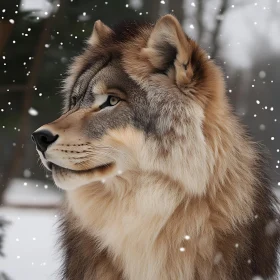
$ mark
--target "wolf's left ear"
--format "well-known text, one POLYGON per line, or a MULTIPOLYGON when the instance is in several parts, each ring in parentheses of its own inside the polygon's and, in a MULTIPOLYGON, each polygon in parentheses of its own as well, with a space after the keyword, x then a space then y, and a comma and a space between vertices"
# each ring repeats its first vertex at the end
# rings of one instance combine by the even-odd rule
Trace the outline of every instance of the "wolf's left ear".
POLYGON ((92 34, 88 40, 88 44, 92 45, 96 45, 100 43, 100 42, 113 34, 113 32, 111 28, 106 25, 100 20, 97 20, 94 25, 92 34))
POLYGON ((147 57, 154 67, 160 70, 167 70, 171 65, 175 66, 176 83, 179 85, 183 85, 190 82, 193 75, 192 67, 190 62, 191 56, 191 52, 192 48, 179 22, 174 16, 170 15, 166 15, 159 19, 154 28, 151 34, 147 44, 146 48, 142 49, 142 53, 147 57))

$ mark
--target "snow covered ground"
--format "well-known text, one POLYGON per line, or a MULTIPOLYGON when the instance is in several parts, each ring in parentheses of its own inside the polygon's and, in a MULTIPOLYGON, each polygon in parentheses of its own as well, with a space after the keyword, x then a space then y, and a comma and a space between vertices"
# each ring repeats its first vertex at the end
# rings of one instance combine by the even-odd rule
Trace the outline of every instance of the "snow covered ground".
POLYGON ((11 182, 4 195, 4 205, 13 206, 33 206, 33 207, 37 206, 41 207, 50 208, 58 207, 61 202, 63 192, 55 187, 47 184, 40 181, 27 179, 15 179, 11 181, 11 182))
POLYGON ((5 258, 0 257, 0 271, 4 271, 13 280, 37 280, 58 279, 56 276, 60 264, 59 259, 59 255, 57 251, 56 240, 56 228, 57 214, 55 210, 39 210, 4 208, 0 208, 0 215, 12 223, 7 227, 3 250, 6 255, 5 258))
POLYGON ((6 231, 3 250, 6 256, 4 258, 0 257, 0 273, 4 272, 13 280, 37 280, 58 279, 56 276, 60 263, 60 259, 56 244, 57 238, 56 228, 58 217, 58 211, 54 208, 60 205, 62 197, 62 193, 39 181, 15 179, 11 183, 4 196, 4 202, 7 206, 0 208, 0 216, 11 223, 6 227, 6 231), (31 209, 23 208, 27 206, 35 207, 31 209), (39 210, 35 206, 41 207, 39 210))

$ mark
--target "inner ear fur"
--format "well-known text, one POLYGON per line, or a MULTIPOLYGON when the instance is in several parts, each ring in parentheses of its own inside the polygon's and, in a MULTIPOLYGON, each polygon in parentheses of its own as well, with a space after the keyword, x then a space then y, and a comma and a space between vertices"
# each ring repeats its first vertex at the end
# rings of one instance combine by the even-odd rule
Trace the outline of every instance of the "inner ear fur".
POLYGON ((104 24, 101 20, 97 20, 94 24, 93 31, 89 39, 88 40, 88 44, 93 45, 93 46, 98 44, 103 40, 107 38, 113 34, 113 32, 111 28, 104 24))
POLYGON ((149 38, 146 48, 142 49, 142 53, 146 56, 154 67, 160 70, 166 70, 173 64, 175 68, 175 77, 177 85, 182 86, 190 82, 193 76, 193 72, 191 62, 191 53, 192 49, 191 45, 184 32, 179 22, 174 16, 170 15, 166 15, 158 20, 149 38))

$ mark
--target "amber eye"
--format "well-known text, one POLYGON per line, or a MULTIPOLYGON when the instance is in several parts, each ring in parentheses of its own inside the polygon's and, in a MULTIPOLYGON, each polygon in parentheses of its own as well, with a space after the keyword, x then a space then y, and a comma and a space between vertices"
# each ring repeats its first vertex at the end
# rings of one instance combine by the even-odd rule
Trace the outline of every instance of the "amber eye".
POLYGON ((104 103, 99 106, 100 109, 102 109, 106 107, 111 107, 117 105, 122 99, 119 98, 115 96, 109 95, 104 103))
POLYGON ((107 100, 108 100, 108 105, 113 106, 114 106, 121 100, 117 97, 113 96, 109 96, 107 100))

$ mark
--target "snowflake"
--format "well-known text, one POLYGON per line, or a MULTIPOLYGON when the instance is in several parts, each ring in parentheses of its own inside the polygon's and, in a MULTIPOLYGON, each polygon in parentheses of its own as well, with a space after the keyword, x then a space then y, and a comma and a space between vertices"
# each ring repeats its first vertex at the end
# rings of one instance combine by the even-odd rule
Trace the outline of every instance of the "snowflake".
POLYGON ((29 178, 31 175, 31 174, 30 170, 26 169, 25 169, 23 173, 23 175, 25 178, 29 178))
POLYGON ((262 79, 264 79, 266 76, 266 72, 264 71, 260 71, 259 73, 259 77, 262 79))
POLYGON ((35 109, 31 107, 28 111, 28 113, 32 116, 37 116, 38 115, 38 111, 35 109))
POLYGON ((185 235, 184 239, 185 238, 187 241, 188 239, 189 241, 190 237, 189 235, 185 235))

